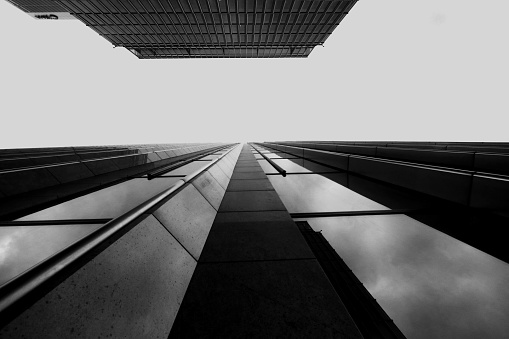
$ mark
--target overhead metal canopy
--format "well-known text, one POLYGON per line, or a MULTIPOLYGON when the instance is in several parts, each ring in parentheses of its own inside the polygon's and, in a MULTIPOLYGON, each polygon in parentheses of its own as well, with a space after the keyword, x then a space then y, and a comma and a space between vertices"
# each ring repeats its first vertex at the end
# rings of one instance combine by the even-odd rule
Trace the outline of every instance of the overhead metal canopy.
POLYGON ((25 12, 29 13, 46 12, 64 12, 65 10, 60 6, 51 0, 6 0, 11 3, 25 12))

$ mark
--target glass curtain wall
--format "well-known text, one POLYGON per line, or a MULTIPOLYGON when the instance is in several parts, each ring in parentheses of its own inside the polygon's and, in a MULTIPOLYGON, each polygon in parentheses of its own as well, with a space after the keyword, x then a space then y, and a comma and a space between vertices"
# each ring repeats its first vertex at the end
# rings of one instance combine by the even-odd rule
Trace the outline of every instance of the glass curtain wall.
POLYGON ((42 261, 72 244, 98 229, 110 220, 120 216, 167 189, 171 187, 186 176, 202 169, 231 148, 227 148, 201 158, 150 179, 145 175, 131 177, 124 181, 95 191, 25 216, 11 222, 0 222, 0 286, 42 261))
POLYGON ((254 154, 288 210, 296 221, 307 221, 314 231, 321 233, 405 335, 410 338, 505 338, 509 332, 509 292, 506 287, 509 283, 509 268, 508 264, 404 214, 430 205, 428 201, 399 192, 392 187, 377 183, 379 194, 385 194, 384 200, 391 203, 384 205, 347 188, 349 181, 359 182, 362 178, 291 155, 255 145, 262 153, 288 172, 283 176, 253 149, 254 154))

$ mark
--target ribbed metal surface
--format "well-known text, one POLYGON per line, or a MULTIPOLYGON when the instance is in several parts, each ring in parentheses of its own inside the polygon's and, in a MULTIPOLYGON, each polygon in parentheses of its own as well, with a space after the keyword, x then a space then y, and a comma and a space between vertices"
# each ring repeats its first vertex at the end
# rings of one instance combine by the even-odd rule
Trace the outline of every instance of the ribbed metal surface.
POLYGON ((49 0, 6 0, 22 10, 29 13, 35 13, 40 12, 44 13, 53 12, 67 12, 63 8, 53 1, 49 0))
POLYGON ((261 0, 100 0, 87 1, 57 0, 62 6, 114 45, 127 48, 140 58, 245 57, 306 57, 316 45, 322 45, 328 37, 355 4, 356 0, 348 1, 261 0))

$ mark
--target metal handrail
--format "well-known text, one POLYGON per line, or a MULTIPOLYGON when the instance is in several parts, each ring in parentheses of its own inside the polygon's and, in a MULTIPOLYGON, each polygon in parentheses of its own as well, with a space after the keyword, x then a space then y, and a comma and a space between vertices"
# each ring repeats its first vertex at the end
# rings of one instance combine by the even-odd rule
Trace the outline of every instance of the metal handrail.
POLYGON ((290 213, 290 216, 295 219, 302 218, 317 218, 332 217, 355 216, 385 215, 417 213, 431 210, 430 209, 420 208, 411 208, 409 209, 399 209, 377 210, 371 210, 349 211, 341 211, 319 212, 308 212, 290 213))
POLYGON ((197 176, 215 164, 232 151, 236 147, 232 148, 199 170, 178 181, 171 187, 160 193, 124 214, 110 221, 103 226, 36 265, 30 269, 17 276, 0 287, 0 328, 7 324, 25 309, 23 305, 30 300, 42 295, 54 287, 105 249, 115 241, 134 227, 154 208, 168 200, 172 197, 197 176))

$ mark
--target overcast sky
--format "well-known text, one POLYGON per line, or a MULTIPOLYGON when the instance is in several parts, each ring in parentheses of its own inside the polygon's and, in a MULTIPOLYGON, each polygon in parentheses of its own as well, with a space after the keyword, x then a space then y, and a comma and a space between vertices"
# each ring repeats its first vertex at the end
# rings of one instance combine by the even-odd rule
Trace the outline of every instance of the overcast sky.
POLYGON ((0 107, 3 127, 0 136, 0 148, 116 144, 221 141, 307 140, 421 140, 444 141, 509 141, 505 116, 509 110, 509 86, 508 1, 436 0, 363 0, 358 2, 322 48, 317 46, 308 59, 237 59, 139 60, 126 50, 113 46, 79 21, 37 21, 8 3, 0 0, 0 107))

